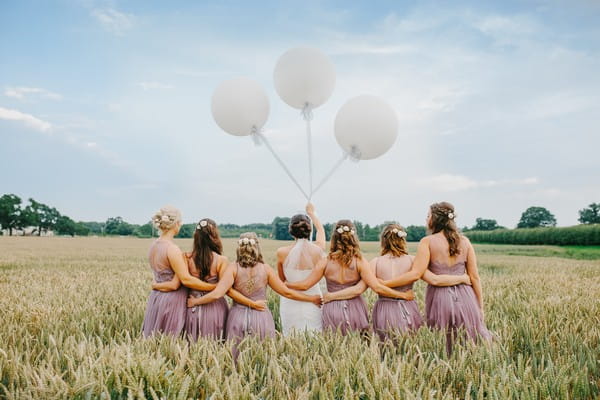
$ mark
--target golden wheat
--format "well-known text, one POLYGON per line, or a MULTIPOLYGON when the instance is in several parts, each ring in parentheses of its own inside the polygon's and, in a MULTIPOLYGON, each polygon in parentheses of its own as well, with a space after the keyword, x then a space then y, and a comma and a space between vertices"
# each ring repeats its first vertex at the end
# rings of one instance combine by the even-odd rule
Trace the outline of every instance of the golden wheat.
MULTIPOLYGON (((332 399, 454 399, 458 398, 497 399, 547 399, 592 398, 600 396, 600 262, 502 255, 480 246, 480 266, 485 296, 487 325, 500 339, 490 346, 462 345, 449 358, 444 352, 444 334, 424 328, 412 337, 399 337, 394 345, 381 346, 376 340, 368 340, 357 335, 301 335, 258 342, 252 338, 243 341, 237 367, 232 361, 230 344, 203 341, 189 346, 184 339, 165 337, 142 339, 139 334, 152 275, 145 259, 150 240, 117 238, 0 238, 0 318, 0 397, 10 399, 91 398, 332 399)), ((275 250, 282 242, 262 241, 267 262, 273 263, 275 250)), ((278 296, 270 292, 269 304, 278 323, 278 296)), ((362 244, 369 258, 377 252, 377 243, 362 244)), ((234 240, 225 240, 226 255, 233 257, 234 240)), ((423 283, 416 285, 417 300, 423 305, 423 283)), ((189 239, 178 242, 184 250, 190 247, 189 239)), ((367 293, 370 306, 376 297, 367 293)))

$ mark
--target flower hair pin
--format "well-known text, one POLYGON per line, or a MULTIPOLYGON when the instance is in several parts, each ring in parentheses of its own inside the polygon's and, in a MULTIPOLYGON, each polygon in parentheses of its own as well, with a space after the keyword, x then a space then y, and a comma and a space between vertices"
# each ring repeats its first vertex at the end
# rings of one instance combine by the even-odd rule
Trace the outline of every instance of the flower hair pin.
POLYGON ((335 230, 340 234, 342 234, 345 232, 349 232, 352 234, 356 233, 355 232, 352 228, 351 230, 350 227, 346 225, 344 225, 339 227, 335 230))
POLYGON ((208 225, 208 221, 206 220, 201 220, 197 226, 196 227, 197 230, 200 230, 208 225))
POLYGON ((252 238, 245 238, 247 237, 238 240, 238 242, 239 245, 245 245, 249 244, 254 245, 256 244, 256 240, 252 238))
POLYGON ((451 220, 455 220, 453 219, 457 216, 452 212, 449 212, 447 215, 447 217, 451 220))
POLYGON ((408 234, 404 231, 400 230, 396 228, 393 228, 392 231, 392 233, 396 234, 399 238, 405 238, 407 235, 408 234))

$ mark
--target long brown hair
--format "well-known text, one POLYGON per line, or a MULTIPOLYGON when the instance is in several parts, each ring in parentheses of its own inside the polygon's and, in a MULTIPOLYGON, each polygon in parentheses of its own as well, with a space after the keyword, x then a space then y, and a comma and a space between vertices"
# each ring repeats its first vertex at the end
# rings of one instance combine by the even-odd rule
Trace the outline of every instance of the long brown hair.
POLYGON ((335 225, 331 237, 331 242, 329 255, 329 259, 336 261, 342 265, 348 267, 355 258, 361 259, 362 255, 360 249, 359 242, 354 224, 349 220, 340 220, 335 225))
POLYGON ((217 225, 212 219, 206 218, 199 221, 194 234, 193 249, 191 255, 200 277, 202 279, 210 274, 210 268, 213 261, 213 252, 221 255, 223 251, 223 248, 217 225))
POLYGON ((391 254, 392 256, 399 257, 403 255, 407 255, 406 231, 401 225, 394 223, 387 225, 382 232, 380 241, 381 245, 381 255, 391 254))
POLYGON ((243 268, 250 268, 259 263, 264 263, 263 258, 258 239, 258 237, 255 232, 241 233, 236 252, 236 262, 243 268))
POLYGON ((435 203, 430 206, 431 219, 430 220, 429 227, 434 234, 442 231, 448 242, 449 246, 449 255, 452 257, 460 254, 460 235, 454 220, 455 216, 454 206, 447 202, 442 202, 438 203, 435 203))

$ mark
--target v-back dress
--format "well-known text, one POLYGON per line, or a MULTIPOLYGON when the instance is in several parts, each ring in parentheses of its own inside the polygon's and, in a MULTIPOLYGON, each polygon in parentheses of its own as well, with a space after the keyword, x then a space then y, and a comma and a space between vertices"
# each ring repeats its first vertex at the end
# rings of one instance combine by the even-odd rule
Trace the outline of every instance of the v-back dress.
MULTIPOLYGON (((228 306, 226 298, 222 297, 212 302, 186 309, 185 333, 188 338, 193 341, 197 341, 199 337, 203 337, 215 339, 224 339, 225 333, 225 328, 228 312, 228 306)), ((202 280, 214 284, 218 283, 218 272, 216 272, 216 265, 218 262, 218 255, 214 252, 213 261, 210 270, 213 274, 206 277, 202 280)), ((192 257, 188 257, 188 266, 190 274, 199 278, 199 271, 196 266, 192 257)), ((200 297, 209 292, 190 289, 188 294, 192 297, 200 297)))
MULTIPOLYGON (((419 310, 418 303, 414 300, 407 300, 387 297, 380 295, 378 299, 374 305, 372 313, 372 321, 374 330, 378 335, 382 341, 388 338, 391 331, 402 332, 407 332, 416 331, 423 323, 423 319, 419 310)), ((406 263, 402 265, 399 257, 382 256, 377 258, 375 269, 376 277, 385 280, 392 279, 408 271, 411 267, 411 263, 406 263), (387 268, 383 268, 380 264, 384 263, 384 259, 392 264, 387 268)), ((403 292, 413 289, 413 283, 392 288, 394 289, 403 292)))
MULTIPOLYGON (((143 336, 147 337, 157 333, 171 334, 176 336, 181 334, 184 327, 188 289, 181 285, 176 291, 163 292, 156 290, 152 290, 148 299, 142 329, 143 336)), ((169 246, 174 244, 165 240, 158 239, 151 246, 149 252, 149 260, 150 266, 153 272, 155 281, 159 283, 172 280, 175 274, 168 259, 167 253, 169 246)))
MULTIPOLYGON (((367 307, 364 299, 360 294, 352 299, 342 300, 334 300, 323 305, 322 310, 322 316, 323 330, 339 330, 344 335, 352 331, 363 331, 368 330, 369 326, 367 307)), ((327 288, 328 292, 335 292, 353 286, 361 280, 360 276, 356 279, 348 282, 342 283, 337 282, 326 277, 327 288)), ((356 259, 352 261, 350 268, 356 268, 356 259)), ((336 261, 329 260, 325 268, 327 268, 336 261)))

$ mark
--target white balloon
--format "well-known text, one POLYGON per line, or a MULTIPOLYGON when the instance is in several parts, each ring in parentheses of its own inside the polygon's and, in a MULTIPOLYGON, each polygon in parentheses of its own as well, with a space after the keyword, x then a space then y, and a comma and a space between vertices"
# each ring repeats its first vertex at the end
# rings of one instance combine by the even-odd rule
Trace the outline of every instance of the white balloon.
POLYGON ((279 59, 274 71, 274 83, 276 91, 284 102, 297 109, 303 109, 308 102, 314 109, 329 100, 334 88, 336 79, 334 65, 327 56, 317 49, 304 47, 299 47, 287 51, 279 59))
POLYGON ((255 130, 259 130, 264 126, 269 114, 269 102, 266 94, 261 86, 255 81, 249 78, 243 77, 239 77, 222 82, 215 90, 212 97, 211 107, 213 118, 221 129, 230 134, 237 136, 246 136, 252 134, 255 130))
POLYGON ((369 95, 361 95, 348 101, 341 107, 336 116, 334 128, 337 142, 344 150, 352 156, 362 160, 374 159, 386 153, 393 145, 398 135, 398 120, 395 111, 381 98, 369 95))

